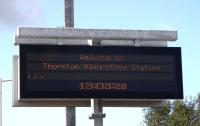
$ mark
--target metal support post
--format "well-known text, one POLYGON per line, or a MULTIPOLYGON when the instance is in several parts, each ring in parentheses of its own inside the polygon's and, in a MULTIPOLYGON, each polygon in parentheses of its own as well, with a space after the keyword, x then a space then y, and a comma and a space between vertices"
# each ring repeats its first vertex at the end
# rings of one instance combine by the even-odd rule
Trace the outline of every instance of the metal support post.
POLYGON ((76 121, 74 120, 76 120, 75 107, 66 107, 66 123, 67 125, 65 126, 75 126, 76 125, 76 121))
MULTIPOLYGON (((66 3, 64 3, 65 7, 65 27, 74 27, 74 1, 72 0, 67 0, 63 1, 66 3)), ((75 107, 66 107, 66 126, 76 126, 76 119, 75 112, 76 114, 75 107)))
POLYGON ((0 126, 2 126, 2 79, 0 77, 0 126))
POLYGON ((106 115, 107 114, 103 113, 103 109, 101 101, 101 99, 91 99, 91 106, 94 112, 90 117, 89 115, 89 119, 93 119, 94 121, 93 126, 103 126, 103 119, 106 115))
POLYGON ((74 0, 65 0, 65 27, 74 27, 74 0))

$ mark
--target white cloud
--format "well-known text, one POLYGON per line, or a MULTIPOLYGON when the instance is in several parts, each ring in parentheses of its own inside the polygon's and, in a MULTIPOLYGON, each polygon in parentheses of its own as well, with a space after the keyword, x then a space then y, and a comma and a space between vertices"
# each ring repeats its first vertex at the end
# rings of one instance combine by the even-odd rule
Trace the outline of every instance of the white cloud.
POLYGON ((44 18, 42 9, 40 6, 39 2, 36 0, 0 0, 0 24, 9 27, 13 27, 11 28, 21 25, 40 25, 44 23, 44 18))

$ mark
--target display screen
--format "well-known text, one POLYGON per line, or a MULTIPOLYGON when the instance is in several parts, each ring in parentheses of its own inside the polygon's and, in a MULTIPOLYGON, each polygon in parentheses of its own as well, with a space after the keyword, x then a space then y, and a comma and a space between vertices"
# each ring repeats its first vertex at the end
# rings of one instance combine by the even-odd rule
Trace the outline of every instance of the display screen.
POLYGON ((23 98, 124 98, 147 99, 174 99, 183 98, 182 77, 181 54, 181 49, 176 47, 130 47, 108 46, 69 46, 65 45, 61 46, 57 45, 20 45, 20 97, 23 98))

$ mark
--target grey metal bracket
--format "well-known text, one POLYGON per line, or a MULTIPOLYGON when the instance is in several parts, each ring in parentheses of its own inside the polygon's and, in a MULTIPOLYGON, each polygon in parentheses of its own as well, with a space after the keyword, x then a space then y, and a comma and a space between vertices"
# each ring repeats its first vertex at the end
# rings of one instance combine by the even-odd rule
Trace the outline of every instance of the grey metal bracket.
POLYGON ((94 113, 90 115, 89 118, 90 119, 101 118, 105 118, 106 116, 106 114, 104 113, 94 113))

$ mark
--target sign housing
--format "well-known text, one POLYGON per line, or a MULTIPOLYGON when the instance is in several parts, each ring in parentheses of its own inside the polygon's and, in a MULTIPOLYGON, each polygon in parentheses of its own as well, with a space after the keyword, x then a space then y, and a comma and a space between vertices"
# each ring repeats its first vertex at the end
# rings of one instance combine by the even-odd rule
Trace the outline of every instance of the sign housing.
POLYGON ((65 45, 61 46, 53 45, 20 45, 20 98, 98 98, 120 98, 143 99, 179 99, 183 98, 182 76, 181 55, 181 49, 176 47, 129 47, 107 46, 69 46, 65 45))

